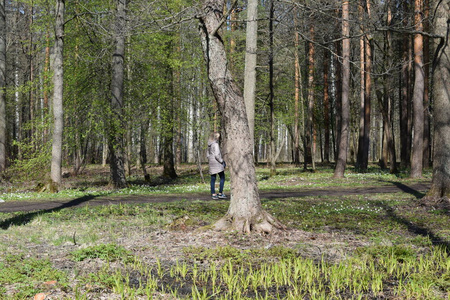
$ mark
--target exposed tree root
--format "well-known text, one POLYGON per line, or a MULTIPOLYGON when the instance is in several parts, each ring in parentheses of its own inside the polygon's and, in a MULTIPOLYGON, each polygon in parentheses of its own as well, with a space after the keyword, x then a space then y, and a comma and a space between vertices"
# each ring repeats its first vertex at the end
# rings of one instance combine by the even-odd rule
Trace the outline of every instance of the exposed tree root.
POLYGON ((420 205, 427 207, 432 207, 436 209, 444 209, 449 210, 450 208, 450 200, 448 196, 447 195, 443 196, 439 196, 431 194, 427 194, 426 196, 419 200, 420 205))
POLYGON ((287 226, 285 226, 268 213, 262 210, 259 215, 255 216, 245 217, 237 217, 227 214, 213 225, 213 228, 218 231, 235 231, 248 234, 255 233, 261 233, 268 234, 272 233, 275 229, 280 230, 285 230, 287 226))

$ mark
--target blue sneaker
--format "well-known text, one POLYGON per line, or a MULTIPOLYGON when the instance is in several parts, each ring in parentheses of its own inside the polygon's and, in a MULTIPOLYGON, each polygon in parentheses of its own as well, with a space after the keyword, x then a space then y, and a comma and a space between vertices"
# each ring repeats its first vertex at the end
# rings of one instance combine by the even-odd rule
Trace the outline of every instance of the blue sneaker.
POLYGON ((219 193, 218 196, 219 199, 227 199, 227 196, 225 194, 221 193, 219 193))
POLYGON ((213 194, 212 197, 213 200, 218 200, 219 198, 219 196, 215 194, 213 194))

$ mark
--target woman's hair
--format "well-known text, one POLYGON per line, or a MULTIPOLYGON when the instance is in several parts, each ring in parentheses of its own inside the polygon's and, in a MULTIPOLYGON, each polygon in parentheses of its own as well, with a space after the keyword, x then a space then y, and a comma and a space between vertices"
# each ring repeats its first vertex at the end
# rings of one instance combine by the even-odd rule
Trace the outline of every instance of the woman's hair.
POLYGON ((218 141, 220 137, 220 133, 216 132, 212 132, 209 137, 209 141, 218 141))

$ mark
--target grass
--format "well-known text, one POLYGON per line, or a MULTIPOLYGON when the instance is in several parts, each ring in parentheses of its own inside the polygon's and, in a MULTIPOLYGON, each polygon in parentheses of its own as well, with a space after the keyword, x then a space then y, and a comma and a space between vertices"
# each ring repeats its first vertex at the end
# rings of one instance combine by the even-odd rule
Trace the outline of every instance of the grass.
MULTIPOLYGON (((175 256, 169 259, 162 252, 170 251, 151 241, 154 236, 174 234, 174 238, 182 239, 184 234, 194 238, 202 233, 201 228, 223 216, 228 208, 229 201, 179 201, 167 203, 127 204, 67 208, 55 210, 19 213, 0 213, 0 291, 3 299, 28 299, 39 292, 58 293, 58 299, 94 299, 102 295, 118 299, 374 299, 382 297, 400 299, 450 299, 450 218, 447 209, 432 209, 418 205, 416 195, 404 192, 389 194, 351 194, 296 198, 260 199, 264 208, 292 230, 304 232, 304 239, 272 244, 270 237, 240 235, 232 232, 221 234, 226 243, 207 247, 195 243, 185 247, 175 256), (182 226, 175 226, 180 219, 182 226), (49 286, 46 282, 57 282, 49 286)), ((258 168, 258 176, 262 190, 375 186, 393 182, 408 184, 418 182, 378 171, 363 174, 349 173, 346 180, 331 180, 332 170, 322 169, 315 173, 299 172, 292 168, 280 168, 277 176, 266 178, 267 169, 258 168)), ((195 172, 189 171, 174 183, 157 186, 132 187, 121 192, 144 196, 160 193, 197 193, 206 189, 195 172)), ((81 184, 86 186, 76 188, 78 197, 93 193, 86 178, 81 184)), ((106 189, 101 193, 117 193, 106 189)), ((71 197, 68 190, 62 197, 71 197)))

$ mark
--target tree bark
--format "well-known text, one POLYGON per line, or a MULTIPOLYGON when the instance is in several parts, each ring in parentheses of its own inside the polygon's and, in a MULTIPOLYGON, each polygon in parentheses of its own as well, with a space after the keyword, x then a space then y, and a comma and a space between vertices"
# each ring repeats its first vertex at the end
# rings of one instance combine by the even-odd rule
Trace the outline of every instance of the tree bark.
MULTIPOLYGON (((316 137, 315 139, 316 131, 314 121, 314 110, 315 90, 314 81, 315 47, 313 42, 309 42, 308 45, 308 92, 307 96, 308 106, 308 112, 307 123, 305 127, 305 138, 306 142, 305 155, 304 168, 306 171, 308 162, 311 162, 313 172, 315 169, 315 147, 316 137)), ((309 32, 311 41, 315 40, 314 39, 315 31, 314 24, 310 24, 309 32)))
POLYGON ((274 104, 274 39, 273 23, 274 21, 274 0, 270 0, 269 9, 269 102, 270 124, 270 176, 276 175, 276 159, 275 136, 275 127, 274 104))
MULTIPOLYGON (((423 140, 424 118, 423 102, 424 90, 424 80, 423 57, 423 37, 419 32, 414 37, 414 71, 415 77, 413 97, 413 118, 414 132, 411 162, 411 171, 410 178, 418 178, 422 177, 423 155, 423 140)), ((422 14, 423 8, 423 4, 422 0, 415 0, 415 29, 417 32, 423 31, 422 14)))
POLYGON ((230 206, 225 216, 215 224, 214 228, 219 230, 230 229, 248 233, 252 231, 261 232, 271 232, 274 227, 283 229, 283 225, 262 209, 256 179, 256 175, 252 149, 249 143, 250 135, 244 101, 242 93, 235 83, 228 67, 226 54, 223 41, 218 31, 221 24, 224 0, 204 0, 202 8, 203 14, 199 18, 201 24, 200 32, 204 56, 206 61, 208 77, 220 112, 222 116, 224 127, 224 137, 227 141, 225 151, 228 156, 228 164, 231 180, 230 184, 231 192, 230 206))
MULTIPOLYGON (((175 168, 174 153, 174 125, 175 121, 174 100, 174 84, 173 70, 171 66, 167 64, 166 75, 166 79, 169 85, 167 89, 167 99, 164 99, 162 105, 162 130, 164 162, 163 163, 163 177, 174 179, 177 177, 175 168)), ((170 45, 168 48, 169 49, 173 48, 170 45)))
POLYGON ((0 3, 0 174, 6 170, 6 109, 6 44, 6 13, 5 0, 1 0, 0 3))
POLYGON ((300 114, 300 110, 301 88, 300 90, 301 82, 300 64, 299 51, 299 44, 298 21, 297 10, 294 6, 294 75, 294 89, 295 87, 294 96, 294 125, 293 136, 294 134, 293 143, 294 141, 293 150, 293 161, 295 165, 300 166, 300 127, 299 122, 300 114))
POLYGON ((112 68, 111 96, 111 113, 109 129, 109 140, 110 172, 111 182, 115 188, 123 188, 127 186, 124 163, 125 157, 124 157, 123 118, 123 111, 124 105, 123 96, 124 74, 125 37, 124 32, 126 23, 125 21, 127 0, 117 0, 116 24, 114 40, 115 40, 115 50, 113 55, 112 68))
MULTIPOLYGON (((424 124, 423 157, 423 168, 427 170, 430 166, 431 160, 431 140, 431 129, 430 127, 431 119, 429 107, 430 107, 430 39, 428 36, 424 36, 423 62, 424 64, 424 98, 423 102, 424 108, 424 124)), ((424 32, 430 33, 430 0, 424 0, 424 32)))
POLYGON ((343 38, 342 45, 342 87, 341 110, 341 125, 338 150, 338 157, 334 173, 334 178, 343 178, 346 165, 349 133, 349 127, 350 107, 349 103, 350 69, 350 43, 349 4, 349 0, 343 0, 342 5, 342 34, 343 38))
POLYGON ((254 150, 254 136, 255 114, 255 103, 256 81, 257 48, 257 31, 258 27, 257 23, 258 13, 258 0, 249 0, 247 7, 246 37, 246 43, 244 85, 244 98, 250 133, 250 142, 254 150))
POLYGON ((328 49, 324 50, 323 73, 323 95, 324 117, 324 128, 325 132, 324 149, 324 161, 328 163, 330 161, 329 157, 330 149, 330 106, 328 86, 329 61, 329 53, 328 49))
POLYGON ((431 187, 426 196, 426 200, 439 200, 444 199, 449 202, 450 194, 450 89, 449 85, 450 79, 450 45, 449 41, 450 33, 450 3, 447 1, 441 1, 435 9, 436 13, 434 20, 434 33, 440 37, 433 63, 433 67, 434 71, 433 75, 434 129, 435 145, 434 149, 433 170, 433 174, 431 187))
POLYGON ((54 84, 53 107, 53 116, 54 120, 52 148, 51 174, 51 180, 57 185, 61 184, 62 149, 63 127, 63 70, 64 26, 65 0, 57 0, 56 5, 55 43, 54 74, 54 84))
MULTIPOLYGON (((405 34, 403 37, 401 45, 402 58, 402 62, 400 84, 400 107, 399 111, 400 115, 400 159, 401 167, 406 168, 410 166, 411 142, 410 136, 411 132, 410 127, 410 92, 409 88, 410 84, 409 56, 410 48, 410 36, 405 34)), ((407 1, 404 1, 401 6, 403 13, 402 17, 403 21, 403 26, 409 26, 409 16, 408 18, 409 9, 407 1)))

